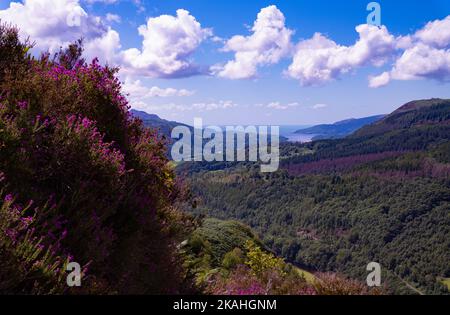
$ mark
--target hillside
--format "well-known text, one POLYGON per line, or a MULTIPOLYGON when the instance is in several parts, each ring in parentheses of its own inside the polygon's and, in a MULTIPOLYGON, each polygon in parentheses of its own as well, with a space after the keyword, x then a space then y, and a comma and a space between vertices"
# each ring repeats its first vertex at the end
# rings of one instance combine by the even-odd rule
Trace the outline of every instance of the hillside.
POLYGON ((247 164, 241 164, 213 171, 205 171, 194 164, 195 172, 188 173, 193 192, 198 197, 198 208, 189 210, 193 213, 221 218, 233 218, 249 225, 258 233, 264 244, 277 254, 296 264, 312 270, 341 272, 362 282, 366 275, 365 266, 372 261, 379 262, 383 268, 383 278, 391 293, 410 294, 424 293, 449 294, 443 280, 450 277, 449 261, 450 231, 450 131, 448 123, 450 108, 447 99, 410 102, 378 122, 364 128, 345 139, 316 141, 309 144, 282 144, 282 170, 271 174, 260 174, 257 167, 247 164))
POLYGON ((356 119, 349 119, 341 121, 331 124, 327 124, 317 125, 309 128, 297 130, 295 133, 300 134, 304 134, 317 135, 312 139, 316 140, 323 139, 342 138, 354 132, 364 126, 372 123, 382 119, 385 115, 377 115, 375 116, 367 117, 356 119))
POLYGON ((292 157, 283 161, 284 165, 291 164, 291 165, 328 159, 330 160, 340 158, 356 156, 367 156, 371 154, 379 154, 387 152, 401 152, 427 150, 437 145, 447 142, 450 138, 450 100, 434 99, 411 102, 405 105, 379 121, 364 127, 344 139, 330 140, 321 140, 303 145, 297 145, 297 147, 308 148, 313 154, 292 157))
POLYGON ((186 126, 192 129, 192 127, 185 124, 179 122, 166 120, 161 118, 155 114, 150 114, 143 111, 133 110, 130 111, 133 116, 140 118, 142 120, 145 127, 150 127, 156 129, 168 139, 171 139, 171 130, 177 126, 186 126))
POLYGON ((192 293, 192 285, 183 278, 185 272, 177 260, 179 256, 177 245, 189 232, 189 220, 173 206, 180 195, 174 172, 166 156, 165 146, 156 133, 143 126, 141 122, 130 117, 128 103, 122 92, 116 69, 100 65, 97 58, 88 63, 82 58, 81 40, 52 55, 42 54, 39 58, 31 55, 29 41, 21 42, 18 30, 0 22, 0 276, 0 294, 12 295, 115 294, 149 294, 192 293), (76 266, 82 285, 69 286, 67 269, 69 265, 76 266))
POLYGON ((373 136, 386 133, 390 131, 422 127, 426 126, 441 125, 448 126, 450 123, 450 100, 446 99, 437 99, 413 101, 402 106, 391 114, 372 124, 364 127, 357 131, 352 137, 355 138, 373 136))
POLYGON ((334 294, 346 295, 351 294, 380 294, 384 292, 379 289, 369 289, 361 282, 345 278, 340 275, 319 273, 313 274, 286 262, 269 251, 249 227, 239 222, 235 221, 208 218, 200 220, 198 228, 193 231, 187 240, 181 243, 180 248, 189 278, 193 278, 197 286, 205 293, 241 295, 294 294, 299 295, 334 294))

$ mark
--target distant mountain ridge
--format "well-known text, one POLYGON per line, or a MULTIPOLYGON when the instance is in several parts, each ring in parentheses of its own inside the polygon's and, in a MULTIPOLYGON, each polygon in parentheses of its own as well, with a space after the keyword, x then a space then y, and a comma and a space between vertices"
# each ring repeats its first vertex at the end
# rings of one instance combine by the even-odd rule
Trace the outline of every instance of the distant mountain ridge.
MULTIPOLYGON (((174 121, 170 121, 165 119, 160 118, 157 114, 150 114, 143 111, 133 110, 132 108, 131 112, 133 116, 140 118, 143 122, 145 127, 157 129, 160 132, 167 138, 165 139, 171 139, 171 130, 177 126, 185 126, 190 129, 192 134, 194 133, 194 128, 186 124, 174 121)), ((288 139, 280 134, 280 142, 286 142, 288 139)), ((223 136, 225 137, 225 133, 223 136)))
POLYGON ((313 140, 323 139, 338 138, 342 138, 346 136, 351 134, 364 126, 371 124, 385 117, 387 115, 378 115, 356 119, 355 118, 343 120, 332 124, 323 124, 314 126, 309 128, 297 130, 295 133, 300 134, 304 134, 317 135, 313 140))
POLYGON ((341 139, 332 139, 316 141, 306 145, 306 147, 314 152, 311 154, 297 156, 282 162, 295 164, 306 162, 347 157, 357 155, 376 154, 384 152, 401 152, 427 150, 432 147, 448 141, 450 137, 450 100, 442 99, 431 99, 427 100, 420 100, 407 103, 383 118, 371 124, 365 126, 348 136, 341 139))
POLYGON ((143 122, 145 127, 153 128, 159 130, 167 139, 171 139, 171 130, 177 126, 185 126, 192 130, 194 128, 186 124, 174 121, 170 121, 165 119, 160 118, 157 114, 150 114, 145 112, 132 109, 131 112, 133 116, 140 118, 143 122))

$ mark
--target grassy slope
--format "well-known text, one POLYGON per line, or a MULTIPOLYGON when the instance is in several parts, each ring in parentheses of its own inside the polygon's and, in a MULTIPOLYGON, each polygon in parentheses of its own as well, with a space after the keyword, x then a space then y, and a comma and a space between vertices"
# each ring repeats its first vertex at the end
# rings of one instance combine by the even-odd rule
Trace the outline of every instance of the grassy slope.
MULTIPOLYGON (((201 226, 197 228, 183 245, 186 262, 189 270, 191 270, 199 284, 211 275, 221 271, 223 259, 226 253, 231 252, 233 249, 238 248, 244 251, 245 243, 249 240, 251 240, 265 251, 271 252, 261 241, 251 228, 244 224, 237 221, 229 220, 221 220, 213 218, 207 218, 202 221, 201 226)), ((292 266, 297 273, 302 276, 308 283, 312 284, 315 278, 314 274, 296 266, 292 266)))

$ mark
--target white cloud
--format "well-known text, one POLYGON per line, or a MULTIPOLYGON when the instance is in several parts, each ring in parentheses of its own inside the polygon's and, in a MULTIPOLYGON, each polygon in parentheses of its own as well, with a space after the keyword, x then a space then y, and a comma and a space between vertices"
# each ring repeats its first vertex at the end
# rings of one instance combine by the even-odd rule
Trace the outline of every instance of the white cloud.
POLYGON ((312 106, 312 109, 318 110, 316 109, 322 109, 328 107, 328 105, 326 104, 314 104, 316 105, 312 106))
POLYGON ((81 38, 84 39, 85 56, 90 60, 97 56, 101 61, 116 65, 117 63, 116 56, 121 47, 120 42, 120 36, 116 31, 105 25, 100 17, 88 15, 85 10, 81 7, 78 0, 27 0, 22 3, 15 2, 11 2, 9 8, 0 11, 0 19, 11 23, 18 26, 22 37, 30 37, 31 41, 36 42, 36 50, 54 52, 81 38))
POLYGON ((192 75, 200 73, 200 69, 192 63, 191 56, 201 43, 208 37, 212 35, 212 31, 206 28, 202 28, 200 23, 186 10, 179 9, 176 16, 164 15, 153 18, 149 18, 146 25, 141 25, 138 29, 139 33, 143 38, 142 49, 133 48, 122 51, 122 61, 125 72, 151 77, 164 77, 168 78, 192 75))
POLYGON ((397 60, 391 73, 391 78, 399 80, 413 80, 423 78, 432 78, 443 81, 446 81, 450 79, 450 49, 438 49, 420 43, 405 51, 401 57, 397 60))
POLYGON ((151 104, 141 101, 131 102, 131 108, 139 110, 143 110, 147 112, 164 111, 175 111, 179 112, 192 111, 199 111, 197 112, 220 110, 225 110, 234 108, 238 105, 233 102, 228 100, 228 101, 221 100, 217 102, 210 102, 196 103, 189 105, 181 105, 173 103, 164 104, 160 105, 151 104))
MULTIPOLYGON (((99 57, 100 61, 115 66, 120 66, 123 74, 153 77, 179 77, 199 74, 202 70, 192 62, 191 57, 203 40, 212 35, 212 31, 201 27, 200 23, 186 10, 177 10, 177 16, 163 15, 148 19, 147 24, 138 28, 139 34, 143 37, 142 50, 134 48, 121 50, 120 34, 105 23, 110 22, 120 22, 120 16, 109 13, 105 16, 103 21, 101 17, 89 15, 81 6, 79 0, 25 0, 24 3, 12 2, 8 8, 0 11, 0 19, 18 26, 23 38, 29 37, 37 44, 36 48, 40 51, 50 50, 50 52, 57 51, 60 47, 64 47, 80 38, 84 39, 85 53, 88 58, 99 57)), ((133 0, 137 6, 143 6, 139 0, 133 0)), ((112 3, 115 1, 103 1, 102 2, 112 3)))
POLYGON ((142 84, 140 80, 133 81, 129 79, 127 79, 122 87, 124 93, 128 94, 130 102, 135 109, 135 106, 149 106, 145 104, 151 99, 158 97, 164 98, 165 97, 184 97, 194 95, 195 91, 186 90, 186 89, 162 88, 155 86, 147 87, 142 84))
POLYGON ((218 36, 213 36, 211 39, 212 42, 219 43, 225 43, 226 41, 226 40, 218 36))
POLYGON ((142 0, 133 0, 134 5, 137 7, 137 13, 140 13, 145 12, 146 9, 145 8, 144 3, 143 5, 142 0))
POLYGON ((376 88, 384 86, 388 84, 390 80, 390 76, 389 72, 384 72, 378 76, 370 76, 369 79, 369 87, 374 88, 376 88))
POLYGON ((445 18, 446 19, 440 20, 436 20, 432 22, 427 23, 425 27, 415 33, 414 37, 419 40, 419 41, 432 47, 440 48, 444 48, 448 46, 450 42, 450 15, 445 18))
POLYGON ((119 15, 110 13, 107 13, 106 16, 106 20, 109 22, 121 23, 121 17, 119 15))
POLYGON ((356 27, 356 30, 359 34, 359 39, 353 46, 343 46, 338 44, 318 32, 310 39, 302 41, 297 45, 292 64, 291 64, 286 72, 288 76, 299 80, 303 86, 320 85, 338 78, 343 74, 347 73, 359 67, 370 64, 377 66, 383 65, 393 53, 395 49, 395 39, 384 26, 380 27, 364 24, 356 27))
POLYGON ((117 65, 119 61, 118 62, 117 55, 121 48, 120 40, 120 36, 118 32, 110 28, 101 36, 94 38, 85 42, 85 56, 90 60, 96 57, 103 62, 107 63, 111 65, 117 65))
POLYGON ((30 37, 36 44, 38 49, 54 51, 82 37, 87 41, 101 37, 108 32, 108 28, 104 25, 99 17, 88 15, 85 10, 81 7, 78 0, 26 0, 22 3, 16 2, 11 2, 9 8, 0 11, 0 20, 9 22, 18 26, 22 37, 30 37))
POLYGON ((375 88, 386 85, 392 80, 408 80, 431 79, 443 82, 450 82, 450 15, 442 20, 438 20, 428 23, 413 35, 404 36, 400 38, 400 47, 404 50, 395 61, 391 70, 383 73, 381 75, 369 78, 369 86, 375 88))
POLYGON ((198 103, 192 104, 192 106, 188 108, 191 110, 208 111, 222 109, 226 109, 233 108, 237 106, 238 105, 233 102, 228 100, 226 101, 222 101, 217 102, 202 103, 198 103))
POLYGON ((142 101, 130 101, 130 104, 132 108, 136 110, 140 110, 144 111, 148 113, 152 113, 158 111, 174 111, 179 112, 184 111, 184 107, 183 106, 172 103, 160 105, 149 104, 149 103, 142 101))
POLYGON ((290 40, 293 32, 285 27, 285 18, 282 12, 276 6, 272 5, 263 9, 259 12, 252 28, 253 34, 249 36, 236 35, 227 41, 223 50, 235 52, 234 60, 229 61, 223 66, 217 65, 211 68, 220 77, 232 79, 246 79, 255 77, 259 66, 278 63, 280 59, 288 54, 291 46, 290 40))
MULTIPOLYGON (((292 31, 286 27, 284 14, 274 4, 260 10, 248 36, 236 35, 227 40, 213 35, 211 29, 205 28, 186 10, 178 9, 175 16, 165 15, 149 18, 146 24, 139 27, 138 32, 143 38, 142 47, 123 50, 119 33, 111 27, 112 23, 120 23, 120 16, 110 13, 103 17, 88 14, 82 7, 79 0, 25 0, 10 3, 8 8, 0 11, 0 19, 18 26, 22 37, 29 37, 36 42, 36 49, 55 51, 80 38, 84 38, 86 56, 88 60, 96 56, 102 61, 121 68, 121 74, 161 78, 184 77, 211 71, 218 76, 233 79, 245 79, 257 77, 259 67, 278 63, 281 59, 293 55, 293 60, 285 73, 305 86, 321 85, 334 80, 363 66, 381 66, 393 59, 391 70, 369 77, 369 87, 376 88, 386 85, 393 80, 407 80, 432 79, 444 82, 450 81, 450 17, 429 22, 417 32, 394 38, 384 26, 380 28, 364 24, 356 27, 359 38, 354 45, 347 46, 341 45, 319 33, 308 39, 300 41, 294 48, 291 43, 292 31), (199 47, 208 37, 214 42, 224 42, 224 51, 234 52, 234 58, 226 63, 206 69, 194 63, 193 56, 199 47)), ((158 97, 189 95, 192 91, 150 87, 146 93, 146 97, 158 97)), ((110 4, 119 0, 84 0, 82 4, 98 2, 110 4)), ((277 109, 288 109, 290 105, 274 102, 270 108, 277 109)), ((205 103, 204 108, 221 108, 222 103, 205 103)), ((132 0, 138 7, 142 7, 142 0, 132 0)))
POLYGON ((279 102, 272 102, 268 104, 267 107, 268 108, 280 110, 284 110, 289 108, 288 107, 284 105, 283 105, 279 102))
POLYGON ((91 4, 96 3, 113 4, 119 1, 117 0, 84 0, 88 3, 91 4))
POLYGON ((282 110, 286 110, 292 108, 294 108, 299 106, 301 105, 297 102, 294 102, 286 104, 282 104, 281 102, 272 102, 268 104, 267 105, 266 107, 270 109, 282 110))

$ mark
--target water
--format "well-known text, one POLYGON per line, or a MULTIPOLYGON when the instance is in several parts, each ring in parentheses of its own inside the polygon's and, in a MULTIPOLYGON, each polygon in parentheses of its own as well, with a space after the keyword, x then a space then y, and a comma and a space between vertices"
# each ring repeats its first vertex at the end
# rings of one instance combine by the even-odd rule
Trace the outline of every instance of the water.
POLYGON ((280 126, 280 135, 287 138, 289 142, 297 142, 304 143, 311 142, 313 137, 317 136, 316 135, 304 134, 297 134, 295 133, 296 131, 310 127, 311 126, 301 125, 291 125, 287 126, 280 126))
POLYGON ((317 136, 313 134, 300 134, 293 133, 284 135, 283 136, 287 138, 289 142, 293 142, 306 143, 311 142, 313 137, 317 136))
MULTIPOLYGON (((288 139, 288 142, 306 143, 311 142, 313 137, 318 136, 315 134, 296 134, 295 132, 299 130, 304 129, 311 127, 310 125, 281 125, 280 127, 279 125, 280 135, 288 139)), ((222 129, 225 130, 226 126, 221 126, 222 129)), ((243 126, 246 127, 248 126, 243 126)))

